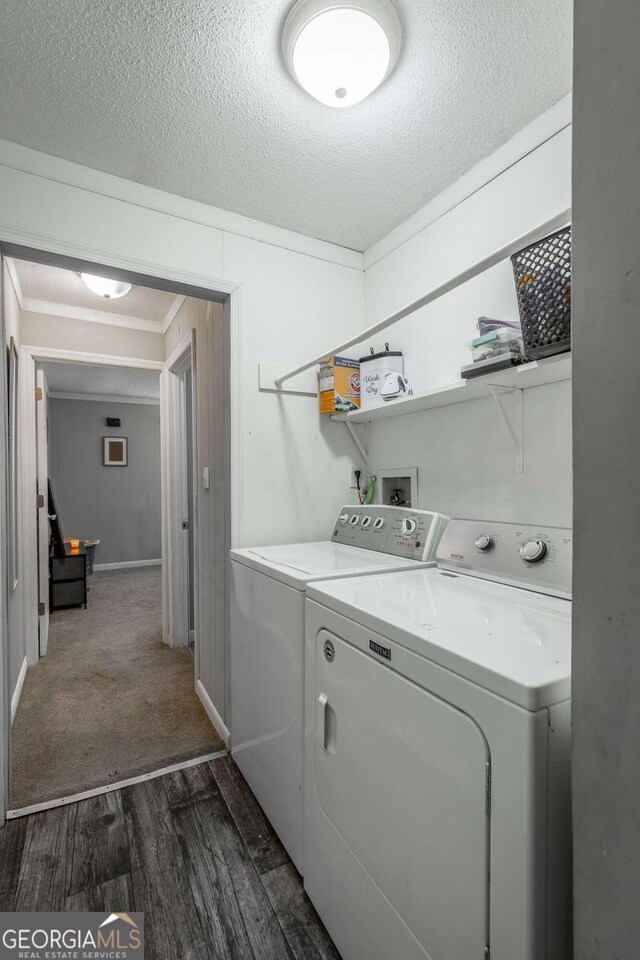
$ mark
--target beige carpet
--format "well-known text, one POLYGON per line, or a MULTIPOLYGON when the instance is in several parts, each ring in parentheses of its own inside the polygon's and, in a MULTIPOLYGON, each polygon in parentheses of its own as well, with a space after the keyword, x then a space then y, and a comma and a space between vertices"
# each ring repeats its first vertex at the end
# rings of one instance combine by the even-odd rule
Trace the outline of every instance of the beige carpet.
POLYGON ((89 605, 86 611, 81 607, 57 612, 51 616, 48 654, 28 671, 12 730, 11 808, 17 808, 91 789, 224 748, 195 693, 193 655, 187 648, 171 649, 161 641, 161 567, 147 567, 95 573, 90 579, 89 605))

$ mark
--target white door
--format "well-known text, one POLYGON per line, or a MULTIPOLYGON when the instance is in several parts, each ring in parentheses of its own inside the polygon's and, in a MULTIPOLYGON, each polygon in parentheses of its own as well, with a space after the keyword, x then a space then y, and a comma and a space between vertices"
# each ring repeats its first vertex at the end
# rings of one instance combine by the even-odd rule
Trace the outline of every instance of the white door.
POLYGON ((403 960, 426 957, 436 960, 480 960, 488 943, 489 816, 487 809, 488 748, 481 730, 469 717, 326 630, 319 632, 315 653, 315 729, 313 741, 313 782, 305 785, 313 793, 307 808, 315 822, 304 833, 314 849, 305 849, 305 883, 344 959, 403 960), (323 865, 309 874, 306 866, 316 858, 323 865))
POLYGON ((39 634, 39 655, 43 656, 47 654, 49 623, 49 534, 48 511, 48 402, 46 377, 43 370, 37 370, 36 383, 41 393, 41 399, 36 401, 37 457, 37 492, 38 496, 37 517, 38 557, 39 634))

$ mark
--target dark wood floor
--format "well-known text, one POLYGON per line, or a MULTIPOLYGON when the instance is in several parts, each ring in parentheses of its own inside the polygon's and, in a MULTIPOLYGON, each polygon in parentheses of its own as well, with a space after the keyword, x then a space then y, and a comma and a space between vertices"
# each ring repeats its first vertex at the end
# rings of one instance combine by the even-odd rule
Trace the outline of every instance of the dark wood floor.
POLYGON ((145 911, 146 960, 339 960, 337 952, 303 890, 302 881, 231 758, 225 757, 90 799, 7 822, 0 834, 0 911, 57 911, 62 910, 145 911))

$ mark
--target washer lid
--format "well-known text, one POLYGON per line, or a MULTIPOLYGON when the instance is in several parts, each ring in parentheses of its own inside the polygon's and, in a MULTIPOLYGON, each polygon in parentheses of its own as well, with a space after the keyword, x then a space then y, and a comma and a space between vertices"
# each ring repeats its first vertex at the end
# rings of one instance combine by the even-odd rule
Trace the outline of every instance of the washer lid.
POLYGON ((418 570, 309 585, 308 597, 400 644, 531 712, 570 697, 571 641, 571 601, 448 571, 422 568, 418 570))
POLYGON ((307 581, 352 576, 363 574, 423 567, 424 563, 371 550, 327 541, 318 542, 249 548, 231 551, 231 558, 304 591, 307 581))

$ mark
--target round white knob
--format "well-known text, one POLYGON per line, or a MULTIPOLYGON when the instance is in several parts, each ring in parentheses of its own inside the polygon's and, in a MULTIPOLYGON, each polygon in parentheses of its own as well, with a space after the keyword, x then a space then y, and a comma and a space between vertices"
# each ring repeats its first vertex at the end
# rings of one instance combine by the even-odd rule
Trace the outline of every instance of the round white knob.
POLYGON ((361 526, 365 528, 370 526, 371 522, 371 517, 369 516, 364 516, 361 521, 361 526))
POLYGON ((339 520, 342 525, 346 524, 350 516, 346 513, 344 513, 339 516, 339 520))
POLYGON ((490 549, 493 545, 493 541, 492 537, 486 534, 482 534, 475 540, 475 545, 479 551, 486 551, 490 549))
POLYGON ((409 518, 405 518, 402 522, 402 529, 403 535, 408 536, 412 536, 416 532, 417 526, 417 521, 409 518))
POLYGON ((541 561, 547 555, 547 545, 544 541, 537 539, 532 539, 524 543, 520 548, 520 555, 523 560, 528 563, 535 563, 541 561))
POLYGON ((353 516, 352 514, 350 521, 351 525, 357 525, 359 521, 359 515, 355 514, 353 516))
POLYGON ((384 526, 384 519, 381 517, 377 517, 374 522, 374 529, 379 530, 384 526))

